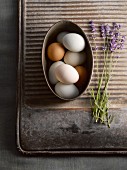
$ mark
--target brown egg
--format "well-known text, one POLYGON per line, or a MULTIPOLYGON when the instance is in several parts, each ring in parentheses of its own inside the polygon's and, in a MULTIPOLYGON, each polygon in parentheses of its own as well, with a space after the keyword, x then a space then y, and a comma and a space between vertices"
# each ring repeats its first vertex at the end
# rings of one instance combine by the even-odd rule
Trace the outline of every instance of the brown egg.
POLYGON ((62 44, 56 42, 51 44, 50 44, 48 48, 47 55, 48 53, 48 58, 53 61, 57 61, 61 60, 64 56, 65 52, 65 50, 62 44))
POLYGON ((76 86, 81 87, 81 86, 86 84, 88 76, 87 71, 87 69, 85 67, 81 66, 76 66, 75 68, 79 74, 79 79, 75 84, 76 86))

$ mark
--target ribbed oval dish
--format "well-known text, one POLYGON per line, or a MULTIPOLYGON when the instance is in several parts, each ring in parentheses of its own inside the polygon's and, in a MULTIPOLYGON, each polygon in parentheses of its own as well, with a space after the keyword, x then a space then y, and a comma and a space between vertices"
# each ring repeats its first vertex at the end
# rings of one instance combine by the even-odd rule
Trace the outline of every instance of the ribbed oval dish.
POLYGON ((87 37, 81 28, 76 24, 70 21, 66 21, 66 20, 64 21, 60 21, 54 24, 49 30, 46 35, 43 43, 42 54, 42 63, 44 75, 46 80, 47 84, 52 92, 58 97, 63 100, 73 100, 77 98, 82 95, 87 88, 90 82, 92 74, 93 68, 93 56, 91 47, 89 41, 87 37), (54 42, 56 42, 56 38, 59 33, 63 32, 66 31, 71 33, 75 33, 79 34, 84 38, 85 42, 85 47, 84 51, 86 54, 87 58, 86 62, 84 66, 87 68, 88 74, 88 78, 86 84, 82 86, 80 90, 79 89, 79 94, 78 96, 74 98, 69 98, 71 99, 61 97, 55 92, 54 87, 50 82, 48 77, 49 69, 52 63, 51 62, 48 58, 47 53, 47 49, 50 44, 54 42))

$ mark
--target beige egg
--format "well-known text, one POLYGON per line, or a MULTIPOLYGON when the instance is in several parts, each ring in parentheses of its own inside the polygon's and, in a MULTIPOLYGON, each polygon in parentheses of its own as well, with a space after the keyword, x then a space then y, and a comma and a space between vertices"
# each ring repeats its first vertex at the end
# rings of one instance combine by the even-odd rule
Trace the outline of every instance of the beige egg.
POLYGON ((47 51, 48 58, 53 61, 57 61, 61 60, 64 56, 65 52, 65 50, 62 44, 56 42, 51 44, 50 44, 47 51))
POLYGON ((72 99, 78 96, 79 95, 79 91, 77 87, 73 84, 67 84, 69 85, 65 84, 64 84, 60 82, 58 82, 55 87, 55 92, 61 97, 65 99, 72 99))
POLYGON ((51 84, 56 84, 58 82, 58 78, 57 80, 55 73, 55 69, 60 65, 65 63, 61 61, 56 61, 58 62, 54 62, 50 67, 49 72, 49 80, 51 84))
POLYGON ((67 64, 69 64, 75 67, 75 66, 80 65, 82 65, 86 60, 86 55, 84 51, 77 53, 79 52, 75 52, 67 51, 65 54, 64 58, 64 62, 67 64))
POLYGON ((79 75, 75 68, 70 65, 66 64, 61 64, 63 65, 58 66, 55 71, 56 76, 59 81, 66 84, 72 84, 77 82, 79 78, 79 75))

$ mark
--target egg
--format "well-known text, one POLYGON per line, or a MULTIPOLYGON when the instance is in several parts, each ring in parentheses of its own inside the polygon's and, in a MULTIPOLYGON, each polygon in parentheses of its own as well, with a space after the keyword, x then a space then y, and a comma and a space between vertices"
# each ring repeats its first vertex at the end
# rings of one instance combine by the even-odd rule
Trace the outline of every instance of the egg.
POLYGON ((78 53, 76 52, 67 51, 65 54, 64 58, 64 62, 67 64, 71 64, 69 65, 76 67, 74 66, 81 65, 86 61, 86 55, 84 51, 78 53))
POLYGON ((53 61, 57 61, 61 60, 64 56, 65 52, 65 50, 62 44, 56 42, 51 44, 48 46, 47 54, 49 59, 53 61))
POLYGON ((61 97, 67 99, 72 99, 78 96, 79 95, 79 91, 77 87, 73 84, 69 84, 69 85, 61 83, 62 82, 58 82, 55 86, 55 92, 61 97))
POLYGON ((70 33, 66 35, 63 37, 63 44, 69 51, 76 52, 81 52, 85 47, 85 42, 84 38, 80 35, 76 33, 70 33))
POLYGON ((79 77, 79 75, 75 68, 70 65, 67 64, 63 64, 59 66, 55 69, 55 73, 58 80, 63 83, 68 84, 76 83, 78 81, 79 77))
POLYGON ((70 32, 62 32, 58 34, 57 37, 57 41, 62 44, 63 42, 63 37, 70 32))
POLYGON ((79 80, 74 84, 79 87, 80 87, 86 84, 87 82, 88 75, 87 70, 85 67, 81 66, 76 66, 75 68, 77 71, 79 75, 79 80))
POLYGON ((50 66, 49 71, 49 80, 51 84, 56 84, 58 82, 58 78, 57 80, 55 73, 55 69, 60 65, 65 63, 61 61, 56 61, 58 62, 55 62, 50 66))

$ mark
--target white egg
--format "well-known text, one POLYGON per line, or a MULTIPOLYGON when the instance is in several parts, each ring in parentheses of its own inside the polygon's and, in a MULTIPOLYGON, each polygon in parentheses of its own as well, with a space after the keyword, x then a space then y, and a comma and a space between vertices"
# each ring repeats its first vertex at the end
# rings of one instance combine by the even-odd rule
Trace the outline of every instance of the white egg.
POLYGON ((76 69, 70 65, 66 64, 63 64, 59 66, 55 69, 56 78, 61 82, 67 84, 72 84, 77 82, 79 78, 79 75, 76 69))
POLYGON ((81 52, 85 47, 85 42, 84 38, 80 35, 76 33, 70 33, 66 35, 63 37, 63 44, 69 51, 76 52, 81 52))
POLYGON ((55 70, 59 65, 64 64, 62 61, 58 61, 54 63, 50 66, 49 73, 49 80, 51 84, 56 84, 58 82, 58 78, 57 80, 55 73, 55 70))
POLYGON ((85 62, 86 58, 86 55, 84 51, 78 53, 76 52, 67 51, 64 57, 64 62, 67 64, 69 64, 75 67, 76 66, 81 65, 85 62))
POLYGON ((59 33, 57 37, 57 41, 60 43, 63 43, 63 37, 67 34, 69 33, 67 32, 63 32, 59 33))
POLYGON ((69 84, 69 85, 61 83, 62 82, 58 82, 55 86, 55 92, 61 97, 67 99, 72 99, 78 96, 79 95, 79 91, 77 87, 73 84, 69 84))

